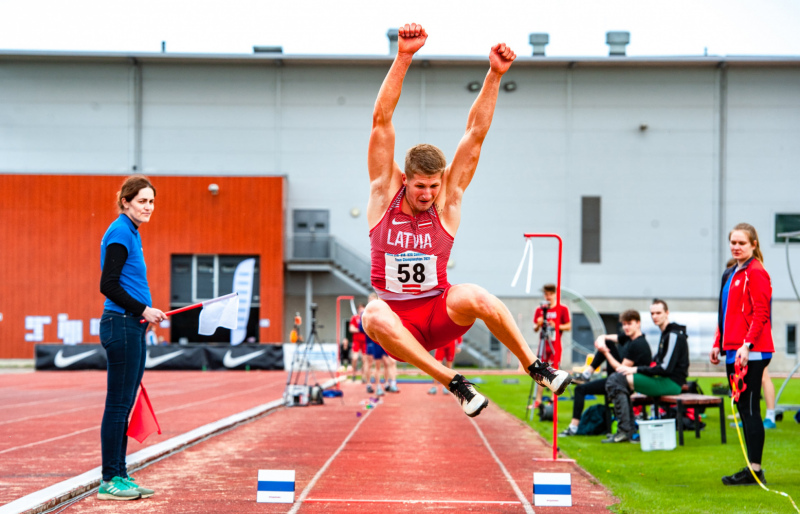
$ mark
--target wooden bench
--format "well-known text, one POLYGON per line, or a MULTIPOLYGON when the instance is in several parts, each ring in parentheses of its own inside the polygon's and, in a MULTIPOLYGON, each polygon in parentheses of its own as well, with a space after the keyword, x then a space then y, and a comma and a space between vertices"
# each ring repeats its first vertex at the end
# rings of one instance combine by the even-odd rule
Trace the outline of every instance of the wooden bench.
MULTIPOLYGON (((675 405, 677 411, 676 428, 680 445, 684 446, 683 427, 683 418, 687 407, 711 406, 718 405, 720 412, 721 438, 722 445, 727 443, 726 432, 726 423, 724 402, 722 397, 696 394, 684 392, 679 395, 669 395, 658 397, 653 397, 634 392, 630 397, 630 407, 652 405, 655 410, 655 416, 659 418, 659 406, 664 405, 675 405)), ((612 402, 606 397, 605 402, 606 408, 606 420, 607 432, 611 433, 611 420, 612 402)), ((695 432, 696 438, 700 439, 700 424, 695 418, 695 432)))
MULTIPOLYGON (((659 404, 676 405, 677 413, 676 426, 679 436, 679 443, 682 447, 684 443, 683 430, 683 417, 686 407, 690 407, 718 405, 720 414, 721 438, 722 444, 726 444, 726 423, 724 402, 722 397, 687 393, 683 393, 679 395, 668 395, 659 397, 657 400, 659 404)), ((696 438, 700 439, 700 426, 696 415, 695 422, 695 430, 696 438)))

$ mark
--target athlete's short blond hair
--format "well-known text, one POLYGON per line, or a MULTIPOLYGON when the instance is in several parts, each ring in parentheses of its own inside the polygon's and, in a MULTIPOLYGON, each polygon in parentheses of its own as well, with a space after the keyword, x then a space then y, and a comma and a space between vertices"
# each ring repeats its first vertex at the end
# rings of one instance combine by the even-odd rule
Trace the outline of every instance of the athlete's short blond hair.
POLYGON ((419 174, 429 177, 433 176, 444 171, 447 165, 444 153, 438 147, 428 144, 419 144, 409 149, 406 154, 405 161, 405 174, 407 179, 411 179, 415 174, 419 174))

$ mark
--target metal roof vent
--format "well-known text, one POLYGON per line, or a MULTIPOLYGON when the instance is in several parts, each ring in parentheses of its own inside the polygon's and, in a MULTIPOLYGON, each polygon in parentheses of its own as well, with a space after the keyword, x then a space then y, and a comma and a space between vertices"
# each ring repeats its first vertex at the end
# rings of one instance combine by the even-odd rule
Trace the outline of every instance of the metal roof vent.
POLYGON ((532 56, 545 56, 545 47, 549 42, 549 33, 529 33, 529 43, 533 48, 532 56))
POLYGON ((253 53, 283 53, 283 49, 282 46, 253 46, 253 53))
POLYGON ((630 32, 624 31, 610 31, 606 33, 606 42, 609 46, 609 56, 626 56, 626 47, 630 41, 630 32))
POLYGON ((398 51, 398 44, 399 30, 396 28, 390 28, 387 32, 387 37, 389 41, 389 55, 396 55, 398 51))

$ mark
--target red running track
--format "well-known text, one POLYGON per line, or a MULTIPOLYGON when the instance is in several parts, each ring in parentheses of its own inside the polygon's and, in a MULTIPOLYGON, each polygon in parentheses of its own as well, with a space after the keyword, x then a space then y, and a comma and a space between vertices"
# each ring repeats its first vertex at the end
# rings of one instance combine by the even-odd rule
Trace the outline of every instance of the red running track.
MULTIPOLYGON (((0 505, 85 472, 100 465, 100 427, 105 397, 106 373, 101 371, 72 371, 68 372, 42 372, 0 375, 0 505)), ((145 372, 144 382, 164 433, 151 435, 142 445, 130 438, 127 450, 129 454, 211 422, 281 397, 286 379, 285 372, 145 372)))
POLYGON ((411 513, 426 511, 471 512, 564 512, 561 508, 531 508, 533 471, 572 473, 573 512, 604 512, 617 500, 574 464, 532 461, 533 457, 546 458, 552 454, 546 442, 520 421, 492 405, 477 418, 467 418, 450 395, 427 396, 428 384, 401 384, 402 393, 384 396, 384 402, 368 412, 361 403, 368 398, 361 385, 346 383, 344 399, 327 399, 324 406, 281 408, 267 416, 196 445, 137 472, 137 481, 158 491, 153 498, 131 502, 98 501, 94 495, 70 506, 64 514, 105 512, 168 513, 274 513, 372 513, 376 512, 411 513), (287 469, 296 471, 296 504, 256 504, 257 475, 258 469, 287 469))

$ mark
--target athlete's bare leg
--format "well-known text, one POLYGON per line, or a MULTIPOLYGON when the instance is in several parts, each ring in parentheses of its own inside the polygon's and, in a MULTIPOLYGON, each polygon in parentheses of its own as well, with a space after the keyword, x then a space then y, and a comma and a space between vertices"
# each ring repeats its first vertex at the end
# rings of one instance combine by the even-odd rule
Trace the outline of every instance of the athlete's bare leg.
MULTIPOLYGON (((526 370, 533 364, 541 365, 523 338, 508 308, 497 298, 479 286, 468 284, 461 284, 450 287, 446 301, 448 315, 453 322, 459 325, 468 326, 477 319, 481 319, 493 334, 499 340, 516 356, 526 370)), ((388 352, 417 367, 447 387, 457 373, 436 360, 414 337, 403 325, 399 317, 382 301, 374 301, 369 303, 361 321, 369 336, 380 343, 388 352)), ((545 369, 539 372, 546 375, 545 384, 552 384, 556 394, 561 394, 569 383, 569 375, 564 372, 554 372, 562 374, 557 378, 545 369)), ((536 380, 540 383, 541 374, 536 380)))
POLYGON ((353 354, 352 367, 352 379, 355 383, 356 379, 356 377, 358 370, 358 364, 360 360, 362 363, 362 369, 363 367, 363 361, 361 357, 361 353, 359 352, 355 352, 354 350, 353 354))
POLYGON ((446 302, 448 315, 453 322, 459 325, 469 325, 480 319, 486 324, 491 333, 515 355, 525 369, 538 360, 524 339, 509 310, 498 298, 479 286, 471 284, 460 284, 452 286, 449 290, 446 302))
POLYGON ((387 352, 412 365, 431 376, 435 380, 447 387, 457 373, 446 367, 436 360, 415 338, 403 325, 401 320, 389 307, 383 300, 374 300, 367 305, 362 321, 365 330, 370 338, 378 342, 387 352))
POLYGON ((371 382, 371 379, 373 375, 374 366, 372 365, 374 364, 372 356, 368 353, 365 352, 363 355, 364 361, 364 365, 362 373, 362 379, 368 386, 371 382))
POLYGON ((764 368, 762 379, 762 383, 763 395, 765 400, 766 408, 769 410, 775 410, 776 400, 774 385, 768 372, 768 368, 764 368))
POLYGON ((381 381, 381 376, 382 374, 385 380, 386 370, 383 359, 377 359, 373 358, 374 366, 374 372, 376 387, 380 387, 381 381))
POLYGON ((396 361, 388 355, 383 358, 386 371, 387 375, 387 381, 396 381, 397 377, 397 368, 396 361))

